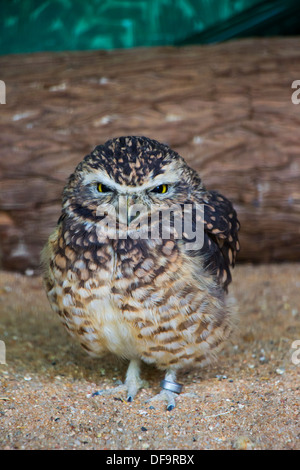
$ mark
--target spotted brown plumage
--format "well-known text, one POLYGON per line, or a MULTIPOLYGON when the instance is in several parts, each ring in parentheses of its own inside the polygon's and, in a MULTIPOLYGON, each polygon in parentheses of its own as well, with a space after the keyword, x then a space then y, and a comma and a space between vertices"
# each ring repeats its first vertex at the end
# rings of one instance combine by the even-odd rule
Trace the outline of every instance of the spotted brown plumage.
MULTIPOLYGON (((69 179, 63 193, 62 212, 57 225, 43 252, 45 286, 50 303, 71 335, 77 339, 88 353, 98 356, 108 351, 130 361, 124 386, 130 401, 142 385, 139 375, 139 362, 143 361, 165 371, 167 384, 175 382, 177 371, 185 367, 203 366, 213 360, 232 331, 232 314, 226 304, 226 291, 231 280, 230 267, 234 266, 238 245, 239 222, 232 204, 223 196, 214 191, 207 191, 198 174, 185 163, 184 159, 166 145, 144 137, 121 137, 97 146, 77 167, 69 179), (191 249, 190 241, 184 232, 180 238, 175 236, 175 222, 171 226, 170 237, 151 237, 152 232, 148 226, 151 210, 162 206, 170 208, 175 204, 181 209, 186 205, 203 205, 204 242, 202 247, 191 249), (136 237, 137 225, 132 228, 133 222, 146 227, 146 237, 136 237), (102 224, 104 220, 115 221, 115 226, 104 233, 102 224), (133 214, 134 204, 140 204, 146 211, 133 214)), ((169 410, 174 406, 174 392, 165 389, 161 395, 167 398, 169 410)), ((156 224, 161 235, 164 223, 158 218, 156 224)))

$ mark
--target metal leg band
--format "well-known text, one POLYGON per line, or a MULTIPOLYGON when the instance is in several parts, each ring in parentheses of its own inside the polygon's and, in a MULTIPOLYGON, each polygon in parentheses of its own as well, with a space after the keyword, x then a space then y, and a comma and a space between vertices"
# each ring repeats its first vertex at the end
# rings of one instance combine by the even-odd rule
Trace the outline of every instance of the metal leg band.
POLYGON ((183 386, 184 385, 175 382, 171 382, 164 379, 164 380, 161 381, 160 386, 164 389, 169 391, 174 392, 178 394, 181 393, 183 386))

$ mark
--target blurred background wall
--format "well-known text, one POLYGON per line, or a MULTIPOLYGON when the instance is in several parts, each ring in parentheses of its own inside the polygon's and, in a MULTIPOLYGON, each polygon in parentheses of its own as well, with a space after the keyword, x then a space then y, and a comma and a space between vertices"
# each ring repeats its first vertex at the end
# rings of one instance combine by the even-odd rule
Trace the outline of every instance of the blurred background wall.
POLYGON ((0 268, 33 273, 40 269, 40 250, 57 222, 61 207, 61 194, 66 180, 79 161, 97 145, 119 135, 144 135, 166 143, 179 153, 198 171, 208 189, 217 189, 233 201, 241 222, 239 262, 279 262, 300 260, 300 45, 300 0, 89 0, 0 0, 0 268))

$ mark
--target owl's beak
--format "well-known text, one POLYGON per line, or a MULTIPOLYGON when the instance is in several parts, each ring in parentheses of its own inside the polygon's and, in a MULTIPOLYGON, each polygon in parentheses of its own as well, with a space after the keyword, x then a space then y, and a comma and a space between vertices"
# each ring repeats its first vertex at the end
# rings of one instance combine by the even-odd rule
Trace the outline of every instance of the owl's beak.
POLYGON ((136 195, 127 195, 125 196, 120 196, 119 199, 119 211, 118 216, 119 222, 128 226, 130 225, 132 221, 136 219, 140 214, 140 213, 137 209, 138 199, 136 195))
POLYGON ((128 227, 140 214, 140 210, 139 212, 137 205, 139 202, 138 197, 135 195, 131 195, 133 196, 127 196, 127 223, 128 227))

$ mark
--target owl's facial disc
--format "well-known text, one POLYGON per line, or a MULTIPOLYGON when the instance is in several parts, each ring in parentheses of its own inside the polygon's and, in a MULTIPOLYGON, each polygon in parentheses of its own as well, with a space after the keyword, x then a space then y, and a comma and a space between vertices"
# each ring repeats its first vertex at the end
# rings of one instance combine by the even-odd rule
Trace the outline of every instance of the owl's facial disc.
POLYGON ((131 194, 140 195, 144 193, 162 194, 167 194, 169 190, 176 183, 180 181, 181 175, 176 172, 172 174, 167 174, 163 173, 158 175, 153 178, 150 177, 148 180, 140 184, 132 185, 121 184, 117 182, 103 171, 98 170, 87 174, 83 177, 82 184, 85 186, 94 184, 97 188, 98 192, 105 194, 110 192, 119 195, 129 195, 131 194))
POLYGON ((116 212, 116 220, 122 224, 130 225, 133 220, 137 221, 138 218, 146 217, 153 209, 167 202, 171 202, 175 196, 179 178, 177 172, 172 171, 172 174, 161 173, 139 185, 131 185, 121 184, 115 181, 103 171, 99 169, 85 175, 82 182, 83 188, 89 188, 89 192, 92 196, 94 201, 98 200, 98 215, 101 210, 108 210, 110 205, 112 210, 116 212))

